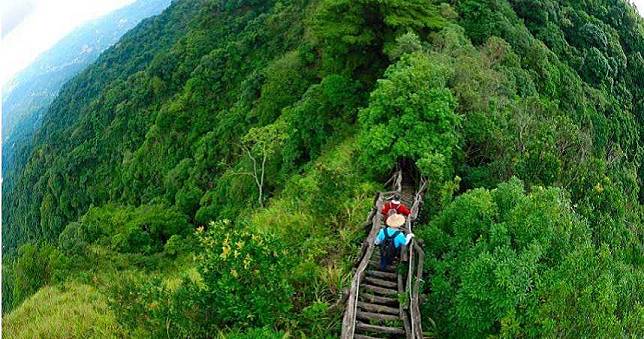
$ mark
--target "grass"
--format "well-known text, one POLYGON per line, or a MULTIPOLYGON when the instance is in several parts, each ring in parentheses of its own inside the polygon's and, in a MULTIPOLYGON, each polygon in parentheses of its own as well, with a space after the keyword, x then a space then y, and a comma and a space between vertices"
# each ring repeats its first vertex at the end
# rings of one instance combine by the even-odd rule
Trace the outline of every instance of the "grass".
POLYGON ((6 316, 3 322, 3 335, 7 338, 86 338, 90 337, 111 338, 124 337, 113 313, 109 309, 104 296, 91 286, 83 284, 68 284, 61 287, 47 286, 43 288, 6 316))

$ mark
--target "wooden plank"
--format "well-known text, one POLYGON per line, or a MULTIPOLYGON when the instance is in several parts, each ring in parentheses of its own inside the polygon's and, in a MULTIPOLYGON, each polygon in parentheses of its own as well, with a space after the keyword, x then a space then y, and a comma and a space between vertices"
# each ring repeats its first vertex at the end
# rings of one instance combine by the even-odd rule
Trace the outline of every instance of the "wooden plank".
POLYGON ((357 268, 351 286, 343 320, 343 329, 342 338, 351 339, 355 330, 355 315, 357 304, 357 299, 361 277, 368 264, 368 258, 373 250, 373 246, 367 246, 364 256, 357 268))
POLYGON ((395 273, 388 272, 376 270, 369 270, 366 272, 367 276, 372 276, 384 279, 393 280, 394 282, 397 278, 397 274, 395 273))
POLYGON ((367 311, 380 313, 399 314, 399 310, 397 307, 393 307, 377 304, 360 301, 358 301, 358 307, 367 311))
POLYGON ((394 334, 405 334, 405 331, 403 329, 399 328, 388 327, 384 326, 372 325, 360 322, 358 322, 356 328, 362 330, 368 331, 373 333, 394 334))
MULTIPOLYGON (((349 290, 343 322, 342 339, 349 339, 355 338, 369 339, 373 337, 355 333, 356 329, 377 333, 392 334, 406 334, 406 338, 422 338, 422 330, 416 323, 420 323, 420 313, 418 307, 418 293, 420 279, 422 275, 422 257, 415 258, 418 265, 414 287, 409 286, 405 291, 401 275, 394 273, 395 265, 388 267, 386 271, 374 270, 367 271, 367 267, 372 266, 379 267, 378 257, 373 243, 378 232, 382 227, 383 219, 380 211, 386 199, 390 199, 393 194, 401 194, 405 200, 413 198, 410 215, 404 227, 408 232, 412 232, 412 223, 416 218, 422 202, 422 197, 427 185, 427 180, 421 177, 419 190, 412 195, 409 185, 403 186, 403 175, 402 170, 398 169, 390 180, 395 191, 377 193, 374 202, 374 206, 367 217, 367 222, 371 221, 371 229, 361 248, 356 261, 356 270, 349 290), (405 329, 391 327, 371 325, 356 321, 356 317, 366 318, 371 317, 385 317, 391 320, 396 317, 392 311, 398 311, 398 320, 402 318, 405 329), (392 306, 399 304, 397 298, 389 298, 403 292, 410 292, 410 312, 413 316, 414 327, 413 334, 409 327, 409 314, 400 307, 396 308, 392 306), (391 287, 392 275, 396 275, 398 290, 387 289, 382 286, 391 287), (370 291, 377 294, 364 293, 370 291), (357 300, 365 300, 367 303, 357 300)), ((412 258, 414 249, 407 250, 412 258)))
POLYGON ((363 293, 360 295, 360 299, 370 303, 382 304, 397 305, 398 305, 398 299, 396 298, 385 297, 367 293, 363 293))
MULTIPOLYGON (((380 270, 380 266, 379 262, 374 261, 370 261, 369 263, 369 267, 379 270, 380 270)), ((390 265, 386 267, 385 268, 384 272, 392 273, 395 272, 396 269, 396 265, 390 265)))
MULTIPOLYGON (((376 193, 374 197, 373 207, 370 212, 364 224, 370 224, 372 229, 374 224, 374 217, 376 217, 379 211, 378 206, 378 201, 380 198, 380 193, 376 193)), ((368 237, 363 242, 359 254, 354 263, 352 267, 357 267, 364 256, 366 252, 367 247, 369 246, 368 237)), ((370 228, 370 233, 372 231, 370 228)))
POLYGON ((397 315, 386 314, 380 313, 375 313, 363 311, 358 311, 357 314, 357 318, 363 319, 366 320, 374 320, 393 321, 400 320, 400 317, 397 315))
POLYGON ((380 339, 382 338, 374 337, 370 336, 361 334, 355 334, 354 337, 354 339, 380 339))
POLYGON ((419 306, 419 300, 420 280, 422 276, 423 272, 424 256, 424 252, 421 247, 414 243, 414 249, 417 255, 417 263, 416 272, 412 296, 411 300, 412 302, 412 311, 411 313, 414 324, 414 334, 416 338, 423 338, 422 321, 419 306))
POLYGON ((386 288, 381 287, 367 284, 362 285, 362 287, 366 290, 374 292, 381 295, 390 296, 396 296, 398 295, 398 291, 394 289, 386 288))
POLYGON ((368 275, 364 277, 363 281, 367 282, 374 285, 384 287, 390 288, 394 287, 393 288, 397 287, 397 283, 393 281, 390 281, 372 277, 368 275))
MULTIPOLYGON (((401 248, 401 252, 400 261, 403 262, 403 263, 408 261, 409 260, 408 251, 407 245, 405 245, 401 248)), ((410 233, 411 231, 411 229, 409 229, 404 232, 406 233, 410 233)))
MULTIPOLYGON (((378 231, 379 232, 381 219, 380 217, 372 217, 373 225, 366 241, 367 246, 363 257, 357 268, 352 281, 343 318, 343 322, 341 338, 346 339, 352 339, 355 331, 355 323, 360 284, 365 270, 369 264, 369 260, 373 252, 374 248, 373 244, 378 231)), ((379 193, 376 202, 376 209, 379 210, 382 203, 382 199, 379 193)), ((379 214, 374 215, 379 216, 379 214)))

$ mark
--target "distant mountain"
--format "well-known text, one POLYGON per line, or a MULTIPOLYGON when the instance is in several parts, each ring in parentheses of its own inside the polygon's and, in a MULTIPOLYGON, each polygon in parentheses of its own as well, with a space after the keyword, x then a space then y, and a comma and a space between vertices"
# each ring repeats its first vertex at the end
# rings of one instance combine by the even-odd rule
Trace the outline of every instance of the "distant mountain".
POLYGON ((40 57, 6 85, 3 92, 2 134, 5 141, 21 121, 26 120, 21 128, 31 130, 40 122, 42 114, 56 95, 63 84, 90 64, 95 61, 104 50, 118 41, 120 37, 137 24, 143 19, 159 13, 169 5, 172 0, 140 0, 84 25, 71 33, 40 57))

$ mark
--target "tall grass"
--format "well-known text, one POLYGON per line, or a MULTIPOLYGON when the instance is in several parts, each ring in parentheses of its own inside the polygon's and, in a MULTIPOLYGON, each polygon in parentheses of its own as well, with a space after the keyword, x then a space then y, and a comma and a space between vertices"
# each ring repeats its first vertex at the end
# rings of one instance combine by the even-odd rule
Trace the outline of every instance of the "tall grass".
POLYGON ((3 334, 5 338, 119 338, 124 336, 116 321, 114 315, 109 309, 104 296, 91 286, 82 284, 68 284, 61 287, 47 286, 43 288, 6 316, 3 322, 3 334))

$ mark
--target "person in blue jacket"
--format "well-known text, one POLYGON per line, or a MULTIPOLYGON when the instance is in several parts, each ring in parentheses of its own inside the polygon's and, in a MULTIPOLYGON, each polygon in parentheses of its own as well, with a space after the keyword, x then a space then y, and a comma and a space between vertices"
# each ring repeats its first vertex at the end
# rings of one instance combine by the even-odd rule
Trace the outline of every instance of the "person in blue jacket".
POLYGON ((414 235, 413 233, 405 235, 401 230, 397 229, 405 223, 405 217, 400 214, 391 214, 386 220, 386 226, 378 232, 374 244, 380 246, 381 255, 380 264, 380 269, 385 270, 399 254, 401 246, 409 244, 414 235))

